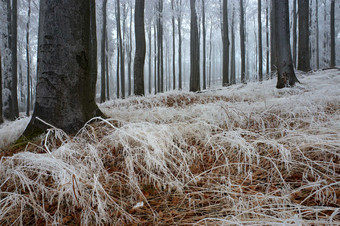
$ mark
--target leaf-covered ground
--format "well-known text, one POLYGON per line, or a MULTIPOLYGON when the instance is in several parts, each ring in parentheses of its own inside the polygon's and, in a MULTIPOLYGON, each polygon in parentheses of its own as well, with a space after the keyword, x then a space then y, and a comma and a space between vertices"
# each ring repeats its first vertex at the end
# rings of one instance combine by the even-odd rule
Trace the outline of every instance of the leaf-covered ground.
POLYGON ((102 104, 101 108, 109 119, 96 118, 89 122, 77 135, 70 137, 60 130, 52 129, 40 140, 23 147, 7 147, 8 143, 16 139, 18 131, 22 131, 29 119, 24 119, 14 128, 9 123, 0 128, 0 141, 8 135, 12 140, 2 142, 0 169, 0 224, 70 224, 97 225, 118 224, 173 225, 260 224, 340 224, 340 70, 329 70, 300 75, 299 79, 302 83, 293 88, 275 90, 275 81, 219 88, 196 94, 176 91, 147 97, 133 97, 123 100, 115 100, 102 104))

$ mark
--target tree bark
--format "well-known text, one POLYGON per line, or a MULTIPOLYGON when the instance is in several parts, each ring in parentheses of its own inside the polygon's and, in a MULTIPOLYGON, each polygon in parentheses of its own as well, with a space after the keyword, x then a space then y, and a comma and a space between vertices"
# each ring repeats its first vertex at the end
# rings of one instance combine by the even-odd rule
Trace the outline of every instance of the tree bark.
POLYGON ((148 35, 149 47, 149 60, 148 64, 149 62, 149 68, 148 66, 149 72, 149 84, 148 86, 149 90, 149 94, 153 93, 152 92, 152 39, 151 20, 149 23, 148 35))
POLYGON ((203 88, 205 91, 206 87, 206 24, 205 7, 205 0, 202 0, 202 26, 203 44, 203 88))
POLYGON ((293 51, 292 50, 293 54, 293 63, 296 69, 297 51, 297 13, 296 8, 297 0, 293 0, 293 49, 292 47, 293 51))
POLYGON ((299 18, 299 26, 298 47, 298 70, 302 71, 307 72, 311 70, 310 65, 310 59, 309 38, 309 0, 298 0, 298 6, 299 10, 298 14, 299 18))
POLYGON ((318 4, 319 4, 318 0, 316 0, 316 7, 315 11, 316 15, 316 66, 318 70, 320 67, 320 63, 319 46, 319 8, 318 4))
POLYGON ((222 74, 222 86, 228 86, 230 82, 229 81, 229 50, 230 42, 229 44, 228 18, 228 0, 223 0, 223 13, 222 32, 223 54, 222 65, 223 63, 222 74))
POLYGON ((157 64, 158 84, 158 92, 163 92, 164 90, 164 77, 163 50, 163 14, 162 16, 163 10, 163 0, 159 0, 158 2, 157 19, 157 46, 158 44, 157 50, 158 48, 157 55, 158 59, 157 64))
POLYGON ((336 60, 335 51, 335 17, 335 0, 331 0, 330 20, 330 25, 331 47, 330 45, 331 50, 331 54, 330 67, 334 67, 335 65, 335 58, 336 60))
POLYGON ((258 70, 259 81, 263 81, 263 62, 262 60, 263 56, 262 51, 262 30, 261 13, 261 0, 258 0, 258 54, 258 70))
POLYGON ((195 6, 195 0, 190 0, 191 19, 190 24, 190 90, 191 92, 195 92, 200 90, 200 77, 199 58, 200 53, 199 50, 198 27, 197 22, 197 18, 195 6))
POLYGON ((105 42, 107 30, 107 25, 106 27, 107 21, 107 15, 106 17, 107 11, 107 0, 104 0, 103 2, 103 6, 102 11, 103 9, 102 16, 103 21, 102 28, 101 48, 101 95, 100 102, 102 103, 106 101, 106 69, 107 71, 106 64, 106 42, 105 42))
POLYGON ((233 10, 231 26, 231 51, 230 68, 230 84, 236 84, 236 78, 235 61, 235 16, 235 7, 234 5, 233 10))
POLYGON ((243 4, 243 0, 240 0, 240 37, 241 55, 241 81, 242 83, 246 83, 245 76, 245 43, 244 26, 244 13, 243 4))
POLYGON ((125 98, 125 57, 123 48, 124 48, 123 44, 121 28, 120 19, 120 0, 118 0, 116 1, 117 5, 117 16, 116 14, 117 20, 117 30, 119 42, 119 45, 120 71, 121 95, 122 98, 125 98))
POLYGON ((290 42, 289 19, 289 14, 288 1, 276 0, 272 0, 273 8, 272 7, 274 17, 276 18, 272 18, 274 22, 274 26, 278 29, 275 29, 275 36, 276 42, 277 56, 278 76, 276 88, 283 88, 289 86, 293 86, 298 81, 295 74, 293 64, 291 53, 290 42))
POLYGON ((269 54, 269 47, 270 49, 269 40, 269 3, 268 5, 269 0, 266 0, 266 79, 269 79, 269 75, 270 71, 269 66, 270 59, 269 54))
POLYGON ((271 61, 270 59, 271 65, 271 77, 272 79, 277 70, 277 58, 276 60, 277 53, 275 36, 276 30, 275 23, 274 4, 274 0, 271 0, 270 20, 270 43, 271 61))
POLYGON ((4 97, 5 101, 4 102, 4 117, 10 120, 14 120, 19 117, 18 101, 17 94, 17 82, 18 84, 17 77, 17 0, 12 0, 12 5, 9 0, 8 0, 7 5, 8 15, 7 20, 8 18, 9 48, 11 51, 11 65, 5 76, 4 87, 6 95, 4 97))
POLYGON ((135 3, 135 31, 136 49, 134 63, 134 91, 135 95, 144 95, 144 70, 145 56, 146 48, 145 39, 144 18, 144 7, 145 3, 144 0, 136 0, 135 3))
POLYGON ((132 93, 132 76, 131 72, 132 64, 132 6, 131 4, 130 11, 130 19, 129 36, 128 53, 128 93, 130 97, 132 93))
POLYGON ((173 53, 173 60, 172 64, 173 68, 172 67, 173 77, 173 89, 176 89, 176 52, 175 47, 176 49, 175 42, 176 42, 175 35, 175 19, 174 0, 171 0, 172 17, 172 27, 173 35, 172 33, 173 46, 172 51, 173 49, 172 55, 173 53))
POLYGON ((93 62, 91 56, 97 54, 93 50, 91 42, 95 40, 90 30, 95 27, 91 22, 91 1, 75 1, 61 0, 57 2, 49 0, 41 0, 40 7, 39 38, 38 43, 38 78, 36 90, 36 102, 32 118, 24 133, 25 136, 32 136, 38 134, 51 127, 36 118, 38 118, 68 133, 75 133, 91 118, 98 115, 102 115, 95 102, 95 89, 93 89, 93 82, 97 79, 91 75, 93 62), (57 15, 52 17, 49 15, 57 15))
POLYGON ((3 114, 2 109, 3 111, 2 106, 2 61, 1 48, 0 51, 0 124, 3 123, 3 116, 2 116, 3 114))
POLYGON ((29 46, 30 30, 30 26, 31 8, 31 0, 28 0, 28 18, 26 26, 26 50, 27 76, 27 87, 26 106, 26 116, 29 116, 30 114, 30 101, 31 97, 30 88, 30 76, 31 78, 30 71, 30 53, 29 49, 30 45, 29 46))
POLYGON ((182 90, 182 43, 181 26, 181 14, 182 0, 179 0, 178 5, 178 19, 177 17, 178 23, 178 37, 179 41, 178 46, 178 65, 179 71, 178 69, 178 74, 179 82, 178 80, 179 86, 179 90, 182 90))

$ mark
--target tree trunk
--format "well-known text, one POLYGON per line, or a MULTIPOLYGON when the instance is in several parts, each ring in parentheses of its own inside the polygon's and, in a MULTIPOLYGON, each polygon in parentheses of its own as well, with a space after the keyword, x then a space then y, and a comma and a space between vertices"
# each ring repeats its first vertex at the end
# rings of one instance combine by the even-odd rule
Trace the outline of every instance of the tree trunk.
POLYGON ((110 100, 110 78, 109 61, 110 63, 109 59, 108 42, 108 32, 106 32, 105 41, 105 53, 106 51, 105 57, 106 67, 105 65, 106 69, 106 99, 109 100, 110 100))
POLYGON ((195 92, 200 90, 200 81, 199 54, 200 56, 199 47, 198 31, 197 18, 195 6, 195 0, 190 0, 191 19, 190 24, 190 90, 191 92, 195 92))
POLYGON ((3 123, 3 118, 2 113, 3 115, 2 108, 2 61, 1 48, 0 51, 0 124, 3 123))
POLYGON ((30 88, 30 76, 31 78, 30 71, 30 56, 29 45, 30 31, 30 26, 31 8, 31 0, 28 0, 28 18, 26 26, 26 50, 27 76, 27 81, 26 79, 27 84, 27 88, 26 105, 26 116, 29 116, 30 114, 30 101, 31 97, 30 88))
POLYGON ((270 43, 271 61, 270 59, 271 67, 271 77, 272 79, 277 70, 277 58, 276 60, 277 53, 275 36, 276 30, 275 23, 274 4, 274 0, 271 0, 270 20, 270 43))
POLYGON ((307 72, 311 70, 310 65, 310 60, 309 39, 309 0, 298 0, 298 6, 299 14, 298 12, 299 20, 299 26, 298 47, 298 70, 302 71, 307 72))
POLYGON ((7 16, 8 22, 9 44, 9 48, 11 51, 11 67, 7 72, 4 81, 4 87, 6 95, 4 97, 5 100, 4 105, 4 117, 10 120, 15 120, 19 115, 18 103, 17 94, 17 82, 18 84, 17 77, 17 0, 12 0, 12 5, 10 4, 10 0, 8 0, 7 5, 8 9, 8 18, 7 16))
POLYGON ((163 54, 163 14, 162 16, 163 10, 163 0, 159 0, 158 2, 157 23, 157 36, 158 54, 157 52, 158 60, 157 64, 158 84, 158 92, 163 92, 164 90, 164 73, 163 54))
POLYGON ((335 51, 335 17, 335 0, 331 0, 330 20, 330 29, 331 35, 330 33, 331 39, 331 46, 330 44, 331 52, 331 56, 330 67, 334 67, 335 65, 335 58, 336 60, 335 51))
POLYGON ((269 42, 269 3, 268 5, 269 0, 266 0, 266 79, 269 79, 269 72, 270 74, 269 65, 270 60, 269 55, 269 47, 270 49, 269 42))
POLYGON ((202 0, 202 26, 203 44, 203 88, 205 91, 206 87, 206 24, 205 7, 205 0, 202 0))
POLYGON ((131 80, 132 74, 131 70, 132 66, 132 6, 131 4, 130 11, 130 19, 129 36, 128 53, 128 93, 130 97, 132 93, 132 78, 131 80))
POLYGON ((36 90, 36 102, 32 118, 24 133, 25 136, 31 136, 36 135, 51 127, 40 120, 61 129, 69 133, 75 133, 91 118, 98 115, 102 115, 95 102, 95 91, 93 83, 97 79, 91 75, 94 63, 89 61, 94 59, 95 52, 89 52, 94 50, 92 41, 96 41, 90 30, 95 27, 91 20, 91 15, 92 1, 75 1, 61 0, 57 2, 42 0, 40 4, 40 15, 38 49, 38 78, 36 90), (59 15, 52 17, 49 15, 59 15))
POLYGON ((231 50, 230 71, 230 84, 236 84, 236 78, 235 61, 235 16, 235 5, 233 8, 232 20, 231 29, 231 50))
POLYGON ((175 35, 175 17, 174 4, 174 0, 171 0, 172 17, 172 27, 173 35, 172 33, 173 47, 173 60, 172 64, 173 68, 172 70, 173 74, 173 89, 176 89, 176 59, 175 40, 176 42, 175 35))
POLYGON ((106 69, 107 71, 106 64, 106 42, 105 42, 107 30, 107 25, 106 27, 107 21, 107 15, 106 17, 107 11, 107 0, 104 0, 102 10, 103 8, 102 17, 103 21, 102 28, 101 48, 101 95, 100 102, 102 103, 106 101, 106 69))
POLYGON ((229 50, 230 42, 229 44, 228 18, 228 0, 223 0, 223 13, 222 32, 223 54, 223 58, 222 62, 223 66, 222 71, 222 86, 228 86, 229 84, 229 50))
POLYGON ((119 49, 120 67, 120 71, 121 93, 121 97, 124 98, 125 98, 125 61, 124 48, 123 44, 121 28, 120 19, 120 0, 118 0, 116 1, 117 5, 117 29, 119 44, 119 49))
POLYGON ((145 3, 144 0, 136 0, 135 3, 135 31, 136 49, 134 63, 134 91, 135 95, 144 95, 144 70, 145 56, 146 48, 145 39, 144 18, 144 7, 145 3))
POLYGON ((243 4, 243 0, 240 0, 240 37, 241 55, 241 81, 242 83, 246 83, 245 76, 245 43, 244 26, 244 13, 243 4))
POLYGON ((315 8, 316 16, 316 66, 318 70, 320 67, 320 63, 319 46, 319 15, 318 17, 319 13, 318 0, 316 0, 316 10, 315 8))
POLYGON ((158 80, 157 82, 158 76, 158 64, 157 59, 158 61, 157 50, 157 35, 156 22, 154 25, 154 93, 156 94, 158 91, 158 80))
POLYGON ((290 42, 289 19, 289 12, 288 1, 276 0, 272 0, 273 8, 272 8, 274 16, 276 17, 271 20, 274 21, 274 26, 278 29, 275 29, 275 34, 277 54, 278 78, 276 88, 283 88, 289 86, 293 86, 298 81, 295 74, 293 64, 291 53, 290 42))
POLYGON ((149 87, 148 85, 149 90, 149 94, 153 93, 152 92, 152 35, 151 24, 151 20, 150 22, 148 32, 149 49, 149 68, 148 66, 149 72, 149 87))
MULTIPOLYGON (((212 46, 213 48, 212 43, 212 38, 213 22, 211 21, 210 31, 209 44, 209 73, 208 84, 209 88, 211 87, 212 73, 212 46)), ((229 65, 229 59, 228 61, 228 67, 229 65)), ((228 73, 229 75, 229 70, 228 73)), ((229 54, 229 51, 228 52, 229 54)))
POLYGON ((181 27, 181 14, 182 0, 179 0, 178 5, 178 20, 178 37, 179 41, 178 46, 178 65, 179 71, 178 69, 179 85, 179 90, 182 90, 182 44, 181 27))
POLYGON ((296 69, 297 51, 297 13, 296 8, 297 0, 293 0, 293 49, 292 47, 293 51, 293 63, 296 69))
POLYGON ((261 13, 261 0, 258 0, 258 54, 258 71, 259 81, 263 81, 263 64, 262 57, 263 59, 262 48, 262 30, 261 13))

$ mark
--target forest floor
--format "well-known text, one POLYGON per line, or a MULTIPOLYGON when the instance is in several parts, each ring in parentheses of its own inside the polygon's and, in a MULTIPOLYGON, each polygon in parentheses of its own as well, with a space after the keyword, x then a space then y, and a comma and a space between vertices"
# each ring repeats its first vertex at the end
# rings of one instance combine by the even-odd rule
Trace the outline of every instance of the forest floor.
POLYGON ((294 88, 276 89, 274 80, 213 89, 200 93, 194 93, 174 91, 163 94, 109 101, 100 106, 109 119, 96 118, 90 121, 75 136, 69 136, 59 129, 52 129, 38 140, 24 146, 11 144, 19 137, 30 118, 24 118, 12 123, 7 122, 0 127, 0 210, 0 225, 32 225, 58 224, 63 225, 210 225, 222 224, 277 225, 296 224, 327 225, 340 224, 340 71, 335 69, 297 75, 301 83, 294 88))

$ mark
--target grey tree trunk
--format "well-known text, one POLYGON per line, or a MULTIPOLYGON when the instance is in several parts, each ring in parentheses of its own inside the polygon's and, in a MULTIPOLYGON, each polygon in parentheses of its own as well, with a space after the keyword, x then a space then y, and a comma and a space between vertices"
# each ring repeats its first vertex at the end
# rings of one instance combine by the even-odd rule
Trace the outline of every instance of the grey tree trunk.
POLYGON ((163 54, 163 14, 163 0, 159 0, 158 2, 157 19, 157 50, 158 48, 157 55, 157 65, 158 83, 158 92, 163 92, 164 90, 164 73, 163 54))
POLYGON ((288 1, 276 0, 272 0, 273 8, 272 7, 274 17, 276 18, 272 18, 274 22, 274 26, 278 29, 275 29, 275 34, 277 54, 278 77, 277 82, 276 88, 283 88, 289 86, 293 86, 298 81, 295 74, 294 69, 291 53, 290 42, 289 17, 289 12, 288 1))
POLYGON ((136 49, 134 61, 134 91, 135 95, 144 95, 144 68, 145 58, 146 46, 145 39, 144 18, 144 9, 145 1, 143 0, 136 0, 135 3, 135 31, 136 49))
POLYGON ((158 67, 157 60, 158 59, 157 52, 157 35, 156 22, 154 25, 154 93, 156 94, 158 91, 158 86, 157 88, 158 83, 157 78, 158 80, 158 69, 157 65, 158 67))
POLYGON ((178 46, 178 74, 179 82, 178 80, 179 86, 179 90, 183 89, 182 88, 182 43, 181 26, 181 14, 182 0, 179 0, 178 5, 178 19, 177 17, 178 23, 178 37, 179 41, 178 46))
POLYGON ((304 71, 306 72, 311 70, 310 65, 310 59, 309 38, 309 0, 298 0, 298 18, 299 23, 298 44, 298 70, 304 71))
POLYGON ((297 10, 296 8, 297 0, 293 0, 293 29, 293 38, 292 42, 293 48, 293 63, 296 68, 297 58, 297 10))
POLYGON ((30 101, 31 97, 30 88, 30 76, 31 78, 30 71, 30 53, 29 49, 30 45, 29 46, 30 30, 30 26, 31 8, 31 0, 28 0, 28 18, 26 26, 26 50, 27 76, 27 87, 26 106, 26 116, 29 116, 30 114, 30 101))
POLYGON ((205 0, 202 0, 202 26, 203 44, 203 88, 205 91, 206 87, 206 24, 205 7, 205 0))
POLYGON ((150 21, 148 32, 149 49, 149 63, 148 61, 149 65, 148 69, 149 71, 149 84, 148 86, 149 90, 149 94, 153 93, 152 92, 152 34, 151 25, 151 21, 150 21))
MULTIPOLYGON (((211 21, 210 31, 209 44, 209 69, 208 84, 209 88, 211 87, 212 73, 212 47, 213 49, 212 42, 212 31, 213 25, 212 27, 213 22, 211 21)), ((228 61, 228 67, 229 65, 229 59, 228 61)), ((228 73, 229 75, 229 70, 228 73)))
POLYGON ((270 44, 271 58, 270 63, 271 61, 271 77, 272 79, 277 70, 277 62, 276 55, 277 57, 276 41, 275 32, 276 34, 275 20, 274 0, 271 0, 271 4, 270 19, 270 44))
POLYGON ((102 103, 106 101, 106 72, 107 68, 106 67, 106 42, 105 42, 107 30, 107 25, 106 27, 107 21, 107 15, 106 17, 107 11, 107 0, 104 0, 103 3, 103 10, 102 14, 103 20, 102 29, 101 48, 101 95, 100 102, 102 103))
POLYGON ((131 70, 132 66, 132 6, 131 4, 130 11, 130 19, 129 36, 128 53, 128 95, 131 96, 132 92, 132 74, 131 70))
MULTIPOLYGON (((229 81, 229 50, 230 42, 229 44, 228 18, 228 0, 223 0, 223 12, 222 33, 223 53, 222 66, 223 64, 222 73, 222 86, 228 86, 230 82, 229 81)), ((210 49, 210 53, 211 55, 211 51, 210 49)))
POLYGON ((266 0, 266 79, 269 79, 269 72, 270 74, 269 64, 270 60, 269 53, 270 48, 269 43, 269 3, 268 5, 269 0, 266 0))
POLYGON ((241 56, 241 81, 242 83, 246 83, 245 76, 245 42, 244 25, 244 13, 243 4, 243 0, 240 0, 240 38, 241 56))
POLYGON ((173 89, 176 89, 176 52, 175 47, 176 49, 175 42, 176 42, 175 35, 175 25, 174 4, 174 0, 171 0, 172 17, 172 27, 173 35, 172 33, 173 46, 172 51, 173 49, 173 60, 172 64, 173 68, 172 67, 173 77, 173 89))
POLYGON ((231 27, 231 50, 230 69, 230 84, 236 84, 236 78, 235 61, 235 16, 235 5, 233 8, 232 18, 231 27))
POLYGON ((318 70, 320 67, 320 63, 319 46, 319 15, 318 17, 319 13, 319 8, 318 4, 319 4, 318 0, 316 0, 316 10, 315 8, 316 24, 315 22, 316 26, 316 66, 318 70))
POLYGON ((331 56, 330 67, 334 67, 335 65, 335 32, 335 23, 334 25, 335 19, 335 0, 331 0, 330 20, 330 25, 331 47, 330 45, 331 51, 331 56))
POLYGON ((4 97, 5 101, 4 102, 4 117, 9 120, 15 120, 19 115, 18 105, 17 92, 17 34, 17 0, 12 0, 12 5, 9 0, 8 0, 7 4, 8 16, 8 29, 9 37, 8 35, 9 41, 9 48, 11 51, 11 67, 7 72, 4 81, 4 87, 6 95, 4 97))
POLYGON ((120 71, 121 93, 121 97, 124 98, 125 98, 125 59, 124 48, 123 44, 121 28, 120 19, 120 0, 118 0, 116 1, 117 5, 117 16, 116 14, 117 20, 117 29, 119 44, 120 71))
POLYGON ((94 71, 94 62, 90 62, 96 57, 96 52, 93 53, 95 37, 91 31, 95 25, 90 14, 93 12, 93 4, 94 0, 88 1, 79 0, 75 1, 61 0, 59 1, 41 0, 40 5, 39 37, 38 44, 38 78, 36 90, 36 102, 32 118, 24 133, 24 136, 33 136, 43 132, 50 126, 41 122, 38 118, 48 123, 69 133, 75 133, 90 119, 95 116, 102 115, 95 102, 95 88, 96 75, 90 73, 94 71), (52 17, 49 15, 59 15, 52 17))
POLYGON ((190 0, 191 19, 190 24, 190 90, 191 92, 195 92, 200 90, 200 81, 199 54, 200 56, 199 47, 198 31, 197 18, 195 4, 195 0, 190 0))
POLYGON ((2 106, 2 61, 1 48, 0 51, 0 124, 3 123, 3 116, 2 116, 3 114, 2 109, 3 111, 2 106))
POLYGON ((263 81, 263 62, 262 60, 263 56, 262 51, 262 30, 261 13, 261 0, 258 0, 258 54, 258 70, 259 81, 263 81))
POLYGON ((117 6, 115 10, 116 15, 117 37, 117 55, 116 72, 116 95, 118 99, 120 96, 120 45, 119 38, 120 32, 119 34, 120 26, 120 19, 118 20, 118 8, 117 6))
POLYGON ((110 100, 110 76, 109 63, 109 59, 108 42, 108 32, 106 32, 105 41, 105 53, 106 51, 105 57, 106 67, 105 65, 106 69, 106 99, 109 100, 110 100))

